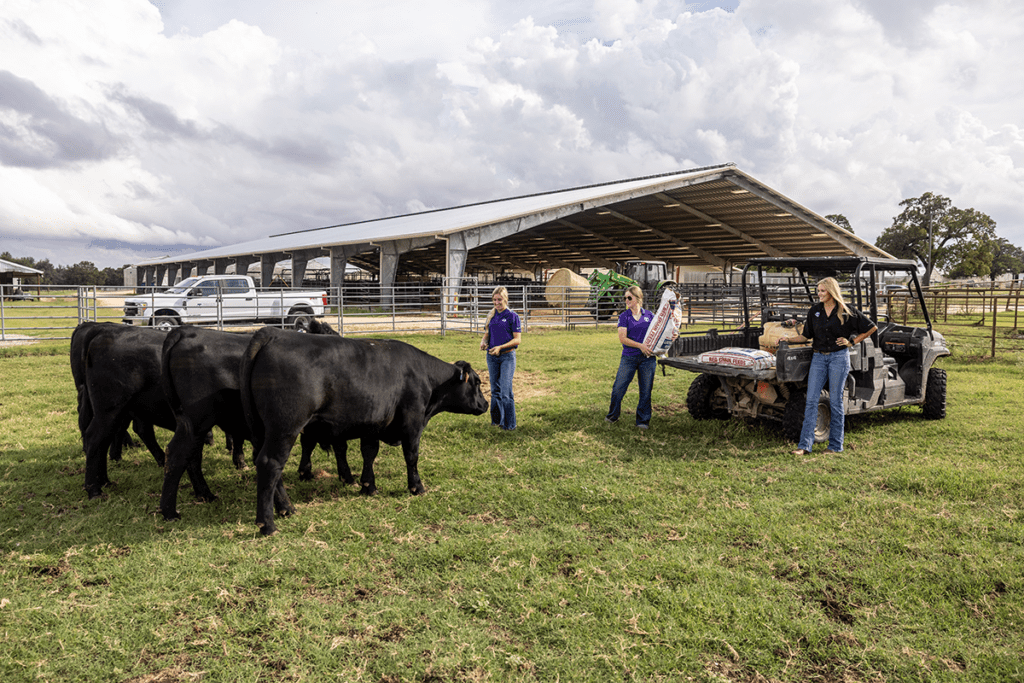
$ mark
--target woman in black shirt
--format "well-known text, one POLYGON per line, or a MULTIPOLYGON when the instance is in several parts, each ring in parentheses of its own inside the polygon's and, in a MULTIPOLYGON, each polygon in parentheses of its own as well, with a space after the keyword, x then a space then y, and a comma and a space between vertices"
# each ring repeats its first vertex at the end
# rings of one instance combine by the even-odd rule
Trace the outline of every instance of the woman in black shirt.
POLYGON ((794 455, 810 454, 813 445, 819 399, 827 379, 831 414, 828 453, 837 453, 843 451, 845 413, 844 404, 844 390, 850 367, 849 348, 864 340, 877 330, 875 323, 845 302, 837 281, 831 276, 820 281, 817 286, 819 301, 809 309, 802 333, 793 338, 797 341, 812 341, 813 354, 808 376, 808 384, 804 418, 798 450, 792 451, 794 455))

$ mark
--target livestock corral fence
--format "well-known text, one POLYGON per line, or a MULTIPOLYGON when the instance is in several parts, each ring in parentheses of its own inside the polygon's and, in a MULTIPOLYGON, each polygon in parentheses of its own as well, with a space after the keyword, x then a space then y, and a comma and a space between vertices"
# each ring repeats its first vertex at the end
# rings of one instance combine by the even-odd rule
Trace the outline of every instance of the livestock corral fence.
MULTIPOLYGON (((443 334, 450 331, 481 332, 491 305, 492 284, 481 284, 472 279, 446 284, 398 284, 386 287, 367 281, 346 282, 343 286, 326 289, 324 312, 319 319, 332 325, 343 335, 378 334, 385 332, 430 332, 443 334)), ((147 302, 150 311, 163 288, 67 287, 25 285, 15 296, 12 288, 4 285, 0 302, 0 341, 29 340, 36 338, 67 339, 78 324, 87 321, 151 324, 153 319, 139 316, 139 309, 132 307, 126 315, 125 300, 147 302)), ((594 305, 588 287, 526 284, 507 286, 511 308, 521 316, 525 331, 545 327, 573 329, 579 326, 614 325, 625 303, 604 300, 594 305)), ((286 288, 264 288, 257 291, 261 313, 258 321, 252 319, 252 303, 219 290, 203 297, 188 297, 181 307, 188 312, 179 316, 161 316, 168 327, 191 321, 221 329, 245 330, 266 324, 289 328, 303 322, 287 302, 303 291, 286 288)), ((740 325, 740 289, 713 285, 682 285, 684 321, 688 324, 740 325)))
MULTIPOLYGON (((444 334, 453 330, 480 334, 491 305, 492 284, 483 284, 471 278, 440 284, 400 284, 385 286, 361 280, 326 289, 324 312, 319 318, 345 335, 420 332, 444 334)), ((76 325, 86 321, 125 322, 125 300, 155 299, 160 288, 25 286, 18 290, 0 285, 0 341, 8 344, 69 338, 76 325)), ((983 355, 1024 351, 1020 289, 936 288, 925 290, 925 300, 933 323, 945 334, 960 339, 973 355, 983 355)), ((595 305, 589 288, 576 286, 557 287, 541 284, 507 285, 511 308, 521 316, 525 332, 548 327, 567 329, 614 325, 625 303, 603 300, 595 305)), ((266 324, 290 328, 303 321, 286 307, 287 299, 301 292, 287 288, 266 288, 258 291, 260 302, 276 312, 256 320, 234 300, 220 292, 187 301, 190 312, 205 325, 218 329, 251 330, 266 324)), ((716 283, 688 283, 675 286, 681 298, 684 326, 735 328, 743 324, 741 287, 716 283)), ((919 324, 923 317, 915 298, 902 293, 879 297, 879 318, 895 322, 919 324)), ((186 318, 167 321, 169 326, 190 321, 186 318)), ((658 302, 647 301, 645 307, 654 309, 658 302)), ((136 317, 134 324, 148 322, 136 317)), ((757 296, 752 288, 747 296, 757 296)))

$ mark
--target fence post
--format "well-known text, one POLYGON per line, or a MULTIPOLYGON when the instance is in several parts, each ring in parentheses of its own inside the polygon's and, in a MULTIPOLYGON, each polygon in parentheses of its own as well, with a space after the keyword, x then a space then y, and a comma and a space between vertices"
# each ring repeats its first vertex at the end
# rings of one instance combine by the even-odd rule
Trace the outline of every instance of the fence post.
POLYGON ((344 293, 343 284, 338 284, 337 287, 336 305, 337 325, 339 336, 344 336, 343 299, 344 293))
POLYGON ((992 301, 992 325, 991 348, 991 354, 993 358, 995 358, 996 352, 997 325, 997 315, 998 305, 996 297, 993 292, 992 301))

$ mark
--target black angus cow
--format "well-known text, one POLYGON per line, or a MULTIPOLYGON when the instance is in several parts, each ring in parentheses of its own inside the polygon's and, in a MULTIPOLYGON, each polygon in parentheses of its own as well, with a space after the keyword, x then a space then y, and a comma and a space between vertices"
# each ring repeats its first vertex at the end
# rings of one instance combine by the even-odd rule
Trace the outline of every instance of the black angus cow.
MULTIPOLYGON (((86 454, 85 488, 90 498, 98 496, 110 481, 107 475, 107 452, 116 436, 125 430, 131 420, 172 429, 175 424, 174 417, 160 385, 160 356, 165 334, 152 329, 113 325, 92 333, 84 350, 82 362, 84 391, 81 410, 91 416, 85 423, 83 438, 86 454)), ((163 452, 158 445, 152 451, 161 467, 164 462, 163 452)))
MULTIPOLYGON (((89 344, 94 336, 100 332, 132 329, 124 325, 112 323, 102 323, 87 321, 77 326, 72 334, 69 357, 72 375, 76 387, 78 408, 78 421, 84 449, 86 429, 92 418, 92 409, 85 386, 85 355, 89 344)), ((156 439, 152 424, 147 423, 140 419, 134 419, 131 426, 158 463, 162 466, 164 455, 156 439)), ((118 430, 112 439, 108 454, 111 460, 121 460, 124 446, 134 446, 126 430, 118 430)))
POLYGON ((298 336, 268 327, 255 333, 240 366, 241 403, 252 434, 262 445, 255 459, 257 474, 257 524, 265 536, 275 532, 274 513, 290 514, 294 511, 283 486, 281 474, 295 440, 310 425, 318 438, 329 432, 332 445, 344 440, 360 437, 363 460, 361 492, 369 495, 376 491, 373 463, 381 442, 403 446, 409 493, 418 494, 424 490, 417 468, 421 433, 433 416, 445 412, 480 415, 488 410, 477 373, 464 360, 449 364, 401 341, 390 340, 360 340, 323 336, 298 336))
MULTIPOLYGON (((201 471, 203 442, 201 437, 216 425, 222 429, 234 445, 233 460, 237 469, 244 466, 241 449, 244 440, 253 441, 243 414, 239 391, 239 366, 252 337, 249 333, 225 332, 185 325, 168 333, 163 343, 161 379, 163 390, 174 414, 175 432, 167 448, 165 471, 160 506, 164 519, 180 519, 176 504, 181 475, 188 470, 197 498, 208 501, 216 500, 201 471)), ((338 335, 331 327, 314 319, 309 328, 309 333, 338 335)))

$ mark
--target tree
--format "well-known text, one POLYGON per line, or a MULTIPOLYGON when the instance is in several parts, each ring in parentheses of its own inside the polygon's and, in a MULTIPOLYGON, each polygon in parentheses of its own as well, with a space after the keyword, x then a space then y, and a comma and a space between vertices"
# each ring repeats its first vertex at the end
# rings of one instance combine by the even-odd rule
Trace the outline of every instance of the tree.
POLYGON ((990 276, 993 281, 999 276, 1007 273, 1011 274, 1014 280, 1018 280, 1024 269, 1024 250, 1012 244, 1004 238, 996 238, 992 244, 993 257, 990 276))
POLYGON ((99 270, 92 262, 83 261, 71 266, 57 268, 55 274, 56 284, 65 285, 99 285, 103 284, 103 278, 99 270))
POLYGON ((851 233, 855 233, 847 218, 842 214, 830 214, 825 216, 826 219, 845 229, 851 233))
POLYGON ((953 206, 948 198, 927 192, 920 196, 899 202, 904 210, 893 219, 893 224, 885 230, 876 242, 876 246, 898 257, 916 259, 925 267, 922 285, 929 286, 933 270, 938 267, 950 272, 964 270, 986 270, 984 260, 972 246, 981 243, 988 243, 995 239, 995 221, 985 214, 972 209, 961 210, 953 206))

